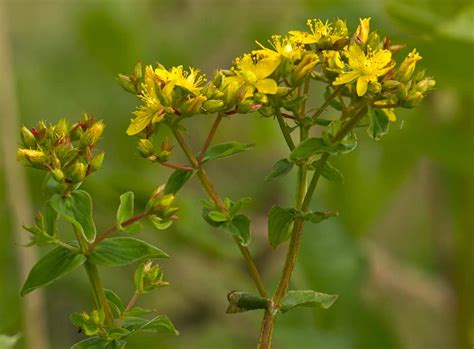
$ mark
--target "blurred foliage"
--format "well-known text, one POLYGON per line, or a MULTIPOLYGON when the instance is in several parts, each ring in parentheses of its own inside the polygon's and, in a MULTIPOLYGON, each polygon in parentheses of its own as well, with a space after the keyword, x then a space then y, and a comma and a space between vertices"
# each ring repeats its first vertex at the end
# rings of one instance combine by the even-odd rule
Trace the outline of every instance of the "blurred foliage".
MULTIPOLYGON (((353 29, 359 17, 372 16, 372 22, 392 35, 390 39, 418 48, 424 59, 420 63, 437 79, 438 89, 421 108, 403 113, 382 142, 375 143, 363 136, 359 150, 334 163, 345 175, 345 185, 323 182, 313 208, 337 210, 342 214, 334 221, 322 223, 317 231, 308 226, 293 286, 340 294, 338 302, 327 312, 306 309, 282 315, 277 323, 275 348, 465 348, 474 337, 473 260, 474 161, 473 114, 474 8, 471 1, 404 0, 242 1, 199 0, 41 1, 6 1, 21 121, 30 124, 41 119, 76 118, 85 111, 105 119, 107 127, 103 145, 107 153, 103 170, 88 183, 97 211, 98 229, 107 228, 113 220, 120 192, 135 191, 138 204, 144 207, 149 192, 168 177, 170 171, 151 165, 136 155, 134 140, 124 134, 136 102, 113 81, 117 73, 130 71, 136 62, 195 65, 210 74, 215 66, 229 66, 231 58, 252 47, 253 38, 263 43, 270 34, 303 27, 307 18, 346 18, 353 29), (364 241, 371 239, 401 263, 446 283, 452 301, 446 313, 421 300, 380 287, 373 279, 364 241)), ((158 339, 152 336, 131 342, 128 348, 253 348, 261 314, 255 313, 225 315, 226 293, 235 288, 253 290, 235 248, 224 235, 209 228, 193 208, 203 195, 196 185, 189 186, 177 198, 182 219, 168 231, 146 235, 172 255, 162 266, 172 285, 161 293, 159 303, 181 332, 178 338, 158 339)), ((211 163, 208 170, 225 196, 240 197, 250 194, 255 198, 248 212, 261 212, 254 218, 252 247, 268 281, 275 285, 283 248, 271 251, 265 240, 266 215, 272 204, 289 202, 292 180, 263 182, 273 163, 285 153, 275 122, 244 116, 226 121, 216 140, 256 141, 256 149, 240 154, 236 162, 223 160, 218 173, 211 163)), ((4 187, 0 185, 0 226, 4 235, 0 243, 0 333, 13 335, 22 331, 19 290, 22 280, 18 280, 14 241, 4 187)), ((47 288, 47 320, 52 349, 65 348, 80 337, 66 318, 67 312, 82 309, 91 296, 84 276, 74 275, 47 288)), ((126 298, 134 291, 128 286, 133 277, 133 270, 120 274, 105 272, 105 281, 126 298)), ((28 170, 33 206, 37 208, 41 196, 40 175, 28 170)), ((189 125, 189 137, 198 144, 205 135, 207 119, 189 125)), ((146 306, 153 307, 159 300, 145 296, 146 306)), ((4 184, 4 173, 0 167, 0 178, 4 184)))

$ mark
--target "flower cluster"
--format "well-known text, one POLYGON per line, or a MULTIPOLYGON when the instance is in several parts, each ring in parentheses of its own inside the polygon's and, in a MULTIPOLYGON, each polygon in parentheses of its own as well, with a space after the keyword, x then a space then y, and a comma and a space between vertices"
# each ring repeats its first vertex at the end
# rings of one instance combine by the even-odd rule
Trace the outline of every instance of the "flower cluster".
MULTIPOLYGON (((370 30, 370 18, 361 19, 354 33, 350 34, 345 22, 339 18, 333 23, 316 20, 308 20, 308 31, 289 31, 287 35, 273 35, 267 47, 258 42, 256 49, 235 59, 231 69, 215 71, 212 81, 207 81, 198 69, 190 68, 186 71, 181 65, 167 69, 160 65, 155 68, 147 66, 143 72, 139 64, 131 76, 119 75, 119 81, 126 90, 137 95, 142 103, 135 112, 127 133, 148 140, 138 148, 154 148, 149 139, 160 123, 177 123, 184 118, 199 114, 220 113, 224 115, 257 112, 264 116, 274 116, 283 109, 293 112, 296 119, 304 119, 309 115, 297 115, 302 111, 300 107, 306 97, 301 95, 302 86, 312 80, 324 82, 327 91, 336 91, 341 101, 346 100, 350 105, 362 100, 371 108, 378 108, 389 121, 396 121, 395 107, 411 108, 417 105, 434 86, 436 81, 415 68, 421 57, 415 49, 398 65, 394 57, 404 46, 392 45, 387 37, 381 38, 378 33, 370 30)), ((153 161, 163 161, 163 156, 150 157, 153 161)), ((169 151, 164 158, 169 159, 169 151)))
POLYGON ((100 169, 104 158, 104 152, 94 153, 95 147, 102 135, 105 126, 103 122, 85 114, 82 120, 71 125, 64 119, 53 125, 48 125, 44 122, 39 122, 37 126, 32 128, 22 127, 21 132, 22 146, 17 152, 17 159, 35 168, 47 171, 54 182, 48 181, 55 189, 63 191, 70 188, 79 186, 84 180, 88 176, 100 169))

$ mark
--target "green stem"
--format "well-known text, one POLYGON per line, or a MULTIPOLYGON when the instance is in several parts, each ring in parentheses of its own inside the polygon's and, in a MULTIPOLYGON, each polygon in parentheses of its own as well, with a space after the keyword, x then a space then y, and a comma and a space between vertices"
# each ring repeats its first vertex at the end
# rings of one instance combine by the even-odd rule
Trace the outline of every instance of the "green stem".
POLYGON ((283 119, 281 112, 281 111, 278 110, 276 116, 279 126, 286 142, 288 146, 291 151, 295 149, 295 145, 288 129, 288 127, 283 119))
MULTIPOLYGON (((222 212, 226 212, 227 210, 223 201, 217 192, 213 184, 210 180, 205 170, 201 167, 199 162, 191 150, 186 143, 183 137, 179 131, 173 127, 170 127, 173 134, 186 156, 197 171, 196 173, 203 188, 210 198, 222 212)), ((241 245, 236 237, 234 237, 235 242, 236 242, 247 266, 249 272, 261 296, 267 298, 268 294, 265 288, 259 272, 248 248, 241 245)))
POLYGON ((317 119, 319 116, 330 104, 339 94, 341 91, 343 87, 343 85, 337 87, 325 102, 312 116, 313 120, 317 119))
MULTIPOLYGON (((107 301, 105 293, 100 277, 98 270, 96 265, 87 260, 84 264, 85 269, 92 287, 93 291, 94 298, 96 305, 97 309, 103 309, 105 316, 105 324, 110 328, 114 326, 114 322, 111 310, 107 301)), ((89 251, 89 247, 82 234, 74 224, 73 226, 74 232, 81 248, 81 252, 86 255, 89 251)))

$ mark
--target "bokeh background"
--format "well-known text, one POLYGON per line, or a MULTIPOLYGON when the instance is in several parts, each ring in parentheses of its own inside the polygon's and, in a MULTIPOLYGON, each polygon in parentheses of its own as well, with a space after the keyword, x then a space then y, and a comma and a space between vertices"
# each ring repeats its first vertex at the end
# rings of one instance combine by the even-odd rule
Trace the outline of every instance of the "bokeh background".
MULTIPOLYGON (((84 272, 79 270, 32 296, 27 309, 19 294, 25 271, 43 251, 21 248, 27 233, 20 233, 19 223, 29 223, 33 212, 42 206, 41 175, 33 170, 24 171, 13 159, 19 137, 10 130, 16 124, 30 125, 42 119, 79 118, 85 111, 104 119, 108 126, 102 144, 107 153, 104 169, 88 181, 86 187, 92 192, 99 231, 113 225, 119 194, 132 189, 142 206, 155 186, 166 181, 170 171, 137 157, 134 140, 124 134, 137 100, 117 86, 116 73, 132 71, 135 62, 194 65, 211 74, 216 67, 229 67, 232 58, 255 47, 254 40, 264 42, 272 34, 305 27, 306 18, 345 18, 353 30, 359 17, 372 17, 372 27, 390 34, 393 42, 400 42, 418 48, 424 59, 420 62, 437 81, 437 90, 417 109, 399 112, 399 120, 379 143, 371 140, 361 131, 358 150, 334 161, 346 176, 344 186, 322 181, 312 208, 340 210, 340 217, 307 228, 292 287, 340 294, 339 300, 330 310, 302 309, 280 316, 275 333, 275 349, 312 348, 339 349, 432 349, 471 348, 474 344, 474 257, 473 120, 474 4, 468 0, 445 1, 437 0, 263 0, 120 0, 98 1, 62 0, 1 0, 0 7, 1 150, 0 165, 0 334, 22 334, 17 349, 64 349, 82 337, 68 320, 68 312, 90 309, 91 295, 84 272), (24 341, 28 334, 36 339, 28 348, 24 341)), ((255 348, 261 314, 257 312, 226 316, 226 294, 233 289, 254 290, 235 246, 226 234, 209 227, 200 217, 197 201, 204 196, 194 179, 178 196, 181 219, 168 230, 158 232, 148 227, 142 236, 168 252, 172 258, 162 263, 171 286, 141 298, 141 304, 168 314, 182 334, 178 337, 136 336, 127 348, 191 348, 255 348)), ((274 162, 287 154, 275 121, 254 116, 226 119, 216 139, 256 143, 254 150, 207 167, 221 194, 235 198, 251 195, 254 199, 248 210, 253 220, 253 253, 268 285, 276 284, 286 248, 271 249, 266 241, 266 214, 273 203, 291 203, 294 177, 271 182, 262 181, 274 162)), ((133 291, 133 267, 117 270, 101 269, 106 284, 127 300, 133 291)), ((205 136, 211 121, 201 116, 187 125, 191 143, 197 147, 205 136)))

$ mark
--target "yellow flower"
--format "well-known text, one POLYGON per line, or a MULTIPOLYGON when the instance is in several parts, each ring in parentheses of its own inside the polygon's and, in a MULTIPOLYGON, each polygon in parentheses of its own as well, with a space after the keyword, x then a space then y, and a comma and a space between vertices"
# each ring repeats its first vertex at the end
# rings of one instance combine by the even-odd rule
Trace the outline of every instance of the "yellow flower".
POLYGON ((262 48, 257 50, 252 51, 252 53, 260 58, 272 58, 280 60, 287 59, 293 61, 300 59, 304 51, 300 44, 295 42, 292 37, 283 37, 279 35, 273 35, 269 43, 274 48, 267 48, 258 42, 259 41, 255 42, 262 48))
POLYGON ((375 51, 368 51, 367 56, 358 45, 351 45, 347 53, 348 64, 351 69, 351 71, 341 73, 332 84, 335 85, 339 85, 351 83, 352 81, 357 80, 356 92, 358 96, 364 96, 368 88, 368 83, 373 83, 377 82, 379 77, 384 75, 393 68, 393 64, 391 62, 391 52, 383 49, 375 51))
POLYGON ((163 119, 165 112, 164 107, 158 98, 156 93, 155 72, 151 66, 147 66, 145 69, 145 75, 144 82, 141 87, 142 87, 140 98, 144 104, 138 107, 138 110, 134 111, 135 118, 131 122, 127 130, 127 135, 136 135, 146 128, 151 123, 155 123, 159 122, 163 119))
POLYGON ((155 71, 156 76, 160 79, 166 83, 170 82, 175 85, 181 87, 197 96, 200 92, 201 88, 199 86, 206 81, 205 76, 201 74, 199 74, 199 70, 191 67, 189 68, 189 72, 183 69, 183 66, 178 66, 172 67, 170 71, 166 70, 164 67, 160 66, 155 71))
POLYGON ((402 82, 407 82, 411 77, 414 71, 416 66, 416 62, 422 59, 422 58, 415 49, 411 52, 410 52, 403 62, 400 65, 398 69, 394 75, 394 79, 398 80, 402 82))
POLYGON ((290 31, 289 34, 293 36, 295 41, 304 44, 311 44, 318 43, 324 40, 331 44, 332 44, 341 39, 346 38, 348 33, 347 28, 345 22, 339 19, 333 25, 327 21, 325 23, 318 19, 311 20, 307 20, 307 24, 311 32, 295 31, 290 31))
POLYGON ((43 163, 46 159, 46 156, 44 152, 40 150, 28 149, 27 149, 22 148, 17 150, 17 161, 20 161, 26 159, 32 162, 32 163, 39 164, 43 163))
POLYGON ((255 61, 250 54, 247 54, 236 60, 235 76, 228 77, 226 80, 230 83, 245 84, 249 86, 245 98, 253 95, 255 88, 259 93, 270 94, 276 94, 278 87, 276 81, 272 79, 268 78, 276 69, 280 63, 280 60, 274 57, 265 58, 255 61))
POLYGON ((331 71, 337 72, 341 72, 345 66, 341 59, 341 57, 339 51, 330 50, 327 50, 323 51, 323 57, 325 58, 326 64, 326 68, 331 71))
POLYGON ((369 36, 370 28, 370 19, 372 18, 366 18, 364 19, 359 19, 360 24, 359 25, 356 31, 355 35, 357 42, 364 44, 367 42, 369 36))

